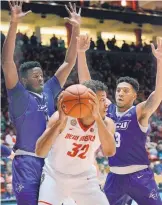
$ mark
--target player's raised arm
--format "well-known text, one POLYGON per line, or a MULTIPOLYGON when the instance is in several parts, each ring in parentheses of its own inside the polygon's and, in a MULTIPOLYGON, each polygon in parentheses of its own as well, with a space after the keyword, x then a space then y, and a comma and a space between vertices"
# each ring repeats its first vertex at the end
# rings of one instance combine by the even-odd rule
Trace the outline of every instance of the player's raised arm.
POLYGON ((153 44, 151 44, 152 48, 152 51, 157 60, 157 69, 156 80, 155 91, 153 91, 147 100, 137 105, 137 112, 138 116, 147 120, 148 120, 151 115, 153 114, 160 104, 162 100, 162 39, 161 37, 157 37, 157 48, 156 50, 153 44))
POLYGON ((53 114, 49 121, 48 125, 46 129, 40 138, 37 140, 35 152, 39 157, 46 157, 51 148, 52 145, 54 144, 55 140, 60 133, 61 133, 63 129, 66 124, 66 116, 62 110, 61 106, 62 98, 63 95, 61 93, 60 96, 58 100, 58 111, 53 114))
POLYGON ((100 114, 99 109, 99 104, 97 96, 91 90, 90 93, 90 98, 93 100, 90 100, 90 104, 91 103, 93 107, 92 114, 97 124, 99 137, 100 139, 102 150, 105 156, 109 156, 109 157, 114 155, 116 151, 116 146, 114 137, 115 131, 115 125, 113 121, 109 118, 106 117, 105 120, 103 120, 100 114))
POLYGON ((16 66, 14 62, 14 56, 15 44, 17 27, 19 22, 21 18, 25 16, 32 11, 24 12, 22 10, 22 5, 23 1, 9 1, 9 5, 11 12, 11 19, 8 33, 3 46, 2 53, 2 68, 4 73, 6 86, 8 89, 12 89, 16 84, 18 81, 18 75, 16 66))
POLYGON ((79 36, 80 30, 81 16, 80 18, 81 9, 80 7, 78 14, 76 10, 76 6, 74 2, 73 7, 71 3, 69 3, 69 9, 65 4, 65 7, 67 11, 69 14, 69 18, 65 18, 72 26, 72 34, 70 44, 66 54, 64 62, 59 68, 55 74, 55 75, 59 81, 59 82, 62 88, 63 87, 70 73, 76 62, 77 52, 77 37, 79 36))
POLYGON ((77 44, 78 60, 78 71, 79 83, 83 83, 84 81, 91 80, 91 78, 87 63, 86 55, 86 51, 89 49, 90 45, 90 39, 88 35, 80 35, 77 39, 77 44))

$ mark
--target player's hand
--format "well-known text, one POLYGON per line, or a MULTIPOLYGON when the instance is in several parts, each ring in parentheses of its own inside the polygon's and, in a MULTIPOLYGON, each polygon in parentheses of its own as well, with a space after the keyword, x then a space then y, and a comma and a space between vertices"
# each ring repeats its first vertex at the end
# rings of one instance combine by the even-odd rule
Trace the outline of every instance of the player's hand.
POLYGON ((65 17, 67 18, 64 18, 67 22, 74 26, 80 26, 81 22, 81 15, 80 17, 81 12, 81 8, 79 8, 78 14, 76 10, 76 6, 75 2, 72 6, 71 2, 69 2, 69 9, 67 5, 65 5, 65 7, 67 11, 69 14, 69 18, 65 17))
POLYGON ((157 59, 158 60, 162 61, 162 37, 157 37, 157 49, 155 49, 154 44, 151 44, 153 56, 154 55, 157 59))
POLYGON ((77 51, 80 52, 85 52, 89 49, 90 45, 90 39, 88 35, 87 34, 85 35, 81 35, 78 37, 77 38, 77 51))
POLYGON ((102 116, 100 116, 99 107, 99 102, 96 94, 91 90, 89 90, 89 95, 90 99, 89 102, 92 106, 92 115, 94 119, 95 120, 96 120, 102 116))
POLYGON ((33 12, 30 10, 26 12, 23 12, 22 9, 23 0, 21 1, 8 1, 10 9, 11 9, 11 21, 14 22, 18 23, 22 17, 26 16, 27 14, 33 12))
POLYGON ((58 109, 59 115, 59 119, 62 123, 66 120, 67 116, 64 112, 62 108, 63 94, 64 91, 60 93, 62 94, 59 95, 58 102, 58 109))
POLYGON ((14 159, 15 155, 16 154, 12 151, 10 156, 8 158, 12 160, 14 159))

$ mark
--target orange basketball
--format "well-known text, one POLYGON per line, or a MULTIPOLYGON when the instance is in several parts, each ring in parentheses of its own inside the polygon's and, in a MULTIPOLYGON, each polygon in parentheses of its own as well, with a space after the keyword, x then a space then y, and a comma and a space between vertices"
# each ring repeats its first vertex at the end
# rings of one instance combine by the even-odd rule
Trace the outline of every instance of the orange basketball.
POLYGON ((83 85, 79 84, 75 84, 75 85, 70 86, 64 91, 63 96, 63 100, 61 106, 65 114, 72 117, 77 118, 82 118, 90 114, 92 109, 92 106, 89 102, 90 97, 89 96, 89 92, 87 87, 83 85))

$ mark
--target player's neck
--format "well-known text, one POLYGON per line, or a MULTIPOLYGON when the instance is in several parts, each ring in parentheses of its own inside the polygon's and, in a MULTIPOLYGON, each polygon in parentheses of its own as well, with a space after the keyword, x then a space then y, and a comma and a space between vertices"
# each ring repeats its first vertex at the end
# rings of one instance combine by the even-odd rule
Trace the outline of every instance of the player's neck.
POLYGON ((93 117, 87 117, 83 118, 80 118, 81 123, 85 126, 87 126, 91 125, 94 121, 93 117))
POLYGON ((130 109, 133 105, 128 105, 130 106, 122 107, 123 108, 117 107, 117 112, 121 112, 121 113, 125 112, 130 109))

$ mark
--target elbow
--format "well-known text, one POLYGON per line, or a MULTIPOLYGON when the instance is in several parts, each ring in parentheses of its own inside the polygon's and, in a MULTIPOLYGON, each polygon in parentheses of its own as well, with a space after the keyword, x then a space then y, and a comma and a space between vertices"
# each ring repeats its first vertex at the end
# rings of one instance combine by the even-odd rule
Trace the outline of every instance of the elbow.
POLYGON ((116 146, 112 146, 111 149, 109 146, 109 148, 104 150, 103 148, 103 151, 104 155, 107 157, 111 157, 115 155, 116 153, 116 146))
POLYGON ((35 153, 38 157, 45 158, 46 156, 45 152, 44 154, 42 147, 41 149, 37 144, 36 146, 35 153))
POLYGON ((46 156, 44 153, 38 150, 35 150, 36 155, 41 158, 45 158, 46 156))

